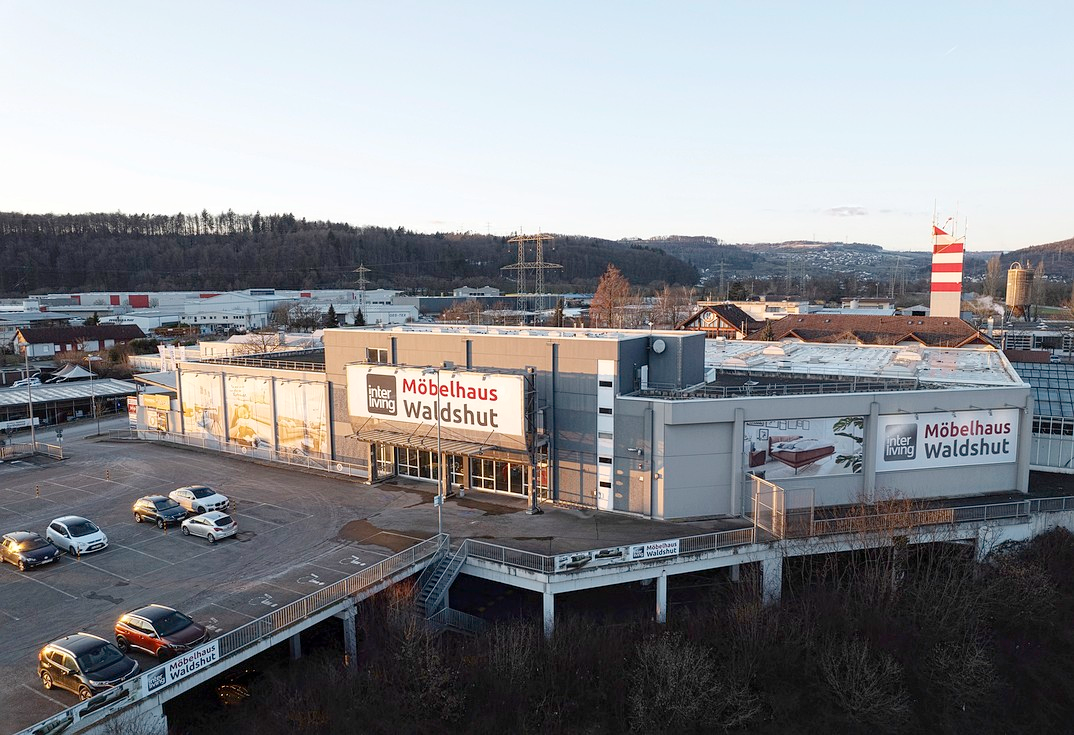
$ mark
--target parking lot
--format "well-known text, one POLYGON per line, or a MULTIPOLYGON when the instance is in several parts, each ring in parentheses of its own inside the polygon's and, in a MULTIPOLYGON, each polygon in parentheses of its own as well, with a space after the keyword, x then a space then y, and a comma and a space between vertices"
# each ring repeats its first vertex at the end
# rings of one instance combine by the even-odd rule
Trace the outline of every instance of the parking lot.
MULTIPOLYGON (((426 495, 395 490, 386 491, 323 477, 255 465, 215 455, 147 445, 85 441, 68 442, 69 460, 0 463, 0 533, 26 529, 42 533, 53 518, 71 513, 92 519, 109 535, 109 548, 77 559, 64 555, 57 562, 21 573, 11 564, 0 565, 0 676, 6 684, 0 692, 0 733, 13 732, 76 703, 76 696, 61 690, 45 691, 36 677, 36 653, 47 641, 81 630, 112 639, 112 625, 120 613, 153 602, 174 606, 217 632, 231 629, 376 562, 420 539, 402 532, 384 532, 367 525, 365 534, 355 534, 353 521, 404 506, 430 503, 426 495), (163 531, 153 525, 135 523, 129 508, 140 495, 165 493, 192 482, 209 484, 232 498, 239 535, 210 546, 204 539, 183 536, 176 526, 163 531)), ((144 669, 155 664, 151 657, 135 654, 144 669)))

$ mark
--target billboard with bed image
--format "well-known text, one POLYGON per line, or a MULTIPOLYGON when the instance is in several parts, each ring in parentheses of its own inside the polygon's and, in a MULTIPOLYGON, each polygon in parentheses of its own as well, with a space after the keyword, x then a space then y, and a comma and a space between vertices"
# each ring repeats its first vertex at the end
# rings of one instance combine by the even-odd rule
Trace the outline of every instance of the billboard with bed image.
POLYGON ((744 424, 744 447, 746 471, 769 480, 803 477, 827 476, 860 473, 862 469, 864 416, 748 421, 744 424))

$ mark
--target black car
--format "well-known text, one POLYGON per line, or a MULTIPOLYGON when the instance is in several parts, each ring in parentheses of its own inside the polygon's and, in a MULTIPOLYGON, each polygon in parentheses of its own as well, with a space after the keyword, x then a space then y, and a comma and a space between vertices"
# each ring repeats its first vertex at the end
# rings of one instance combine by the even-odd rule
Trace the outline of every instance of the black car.
POLYGON ((88 699, 93 695, 117 685, 137 675, 140 671, 138 663, 125 655, 113 644, 99 637, 84 633, 77 633, 49 643, 39 653, 38 674, 46 691, 58 687, 76 693, 82 701, 88 699))
POLYGON ((0 562, 7 561, 17 566, 21 572, 31 567, 54 562, 60 555, 60 550, 46 539, 35 532, 19 531, 4 535, 0 541, 0 562))
POLYGON ((139 522, 148 521, 155 522, 159 528, 163 528, 167 525, 178 525, 186 516, 186 510, 175 501, 160 495, 150 495, 138 499, 132 507, 135 521, 139 522))

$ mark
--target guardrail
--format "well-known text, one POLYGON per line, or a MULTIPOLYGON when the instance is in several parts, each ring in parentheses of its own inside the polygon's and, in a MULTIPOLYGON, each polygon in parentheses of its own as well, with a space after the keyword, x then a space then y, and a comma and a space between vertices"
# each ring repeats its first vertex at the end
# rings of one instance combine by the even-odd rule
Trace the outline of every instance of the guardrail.
MULTIPOLYGON (((203 435, 192 435, 170 432, 160 432, 149 430, 136 431, 136 438, 147 441, 177 444, 196 447, 248 458, 261 460, 309 469, 314 469, 361 479, 368 479, 368 467, 364 464, 352 463, 321 456, 312 455, 295 448, 273 449, 267 446, 254 447, 225 441, 215 436, 203 435)), ((130 432, 121 430, 105 433, 111 438, 130 438, 130 432)))
POLYGON ((24 455, 43 454, 54 459, 63 459, 63 450, 61 445, 49 444, 43 442, 25 443, 13 443, 0 446, 0 459, 6 459, 24 455))
MULTIPOLYGON (((346 578, 280 608, 264 616, 220 636, 184 655, 196 658, 200 652, 215 648, 219 654, 210 665, 214 665, 237 653, 284 631, 312 615, 359 593, 438 553, 451 542, 449 537, 442 534, 421 542, 346 578)), ((183 677, 170 679, 164 674, 170 663, 164 663, 145 672, 134 678, 19 732, 14 735, 37 735, 61 731, 96 713, 111 714, 135 704, 149 693, 143 690, 143 683, 162 676, 167 683, 152 689, 154 697, 180 683, 183 677)))

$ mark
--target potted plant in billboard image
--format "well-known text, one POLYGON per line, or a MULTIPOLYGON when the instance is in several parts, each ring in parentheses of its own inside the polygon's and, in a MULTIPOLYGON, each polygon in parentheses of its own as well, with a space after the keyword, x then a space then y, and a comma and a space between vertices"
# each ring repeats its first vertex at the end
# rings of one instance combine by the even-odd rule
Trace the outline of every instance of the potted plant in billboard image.
POLYGON ((838 455, 835 459, 836 463, 850 470, 854 473, 860 473, 863 465, 863 444, 864 416, 849 416, 841 418, 834 422, 832 429, 835 436, 851 439, 855 443, 855 448, 851 453, 838 455))

